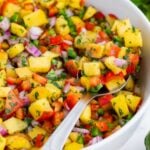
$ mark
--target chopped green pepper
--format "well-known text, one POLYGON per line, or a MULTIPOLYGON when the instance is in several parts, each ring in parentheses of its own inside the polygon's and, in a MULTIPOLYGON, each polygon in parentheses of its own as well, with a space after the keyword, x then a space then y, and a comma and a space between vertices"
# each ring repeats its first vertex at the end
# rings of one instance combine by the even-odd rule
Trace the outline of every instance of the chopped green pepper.
POLYGON ((104 110, 101 108, 99 108, 97 112, 98 112, 98 115, 104 115, 104 110))
POLYGON ((81 133, 78 137, 76 142, 80 144, 84 144, 84 139, 82 134, 81 133))
POLYGON ((73 48, 69 48, 68 51, 68 56, 74 59, 77 57, 77 53, 75 52, 73 48))
POLYGON ((101 134, 100 130, 96 127, 92 127, 91 130, 91 135, 94 137, 101 135, 101 134))

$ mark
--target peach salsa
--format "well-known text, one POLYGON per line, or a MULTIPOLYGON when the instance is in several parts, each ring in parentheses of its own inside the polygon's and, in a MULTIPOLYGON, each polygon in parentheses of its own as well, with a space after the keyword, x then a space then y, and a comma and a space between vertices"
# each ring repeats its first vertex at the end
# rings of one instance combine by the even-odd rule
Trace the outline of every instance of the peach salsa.
POLYGON ((125 88, 116 94, 99 97, 95 99, 86 107, 72 131, 64 146, 64 150, 77 150, 101 141, 118 130, 128 122, 134 115, 137 111, 142 101, 138 80, 138 74, 140 70, 141 50, 143 42, 140 29, 133 26, 129 19, 121 20, 113 14, 104 15, 103 13, 92 6, 85 6, 85 0, 0 0, 0 150, 37 150, 41 148, 69 112, 86 92, 90 92, 92 94, 108 92, 120 87, 129 78, 125 88))

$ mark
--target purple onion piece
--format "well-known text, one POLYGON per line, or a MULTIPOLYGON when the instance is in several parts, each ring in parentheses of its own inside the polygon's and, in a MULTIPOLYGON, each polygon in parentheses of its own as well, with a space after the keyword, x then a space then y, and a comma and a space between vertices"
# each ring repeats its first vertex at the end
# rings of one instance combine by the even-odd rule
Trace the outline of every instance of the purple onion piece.
POLYGON ((55 73, 57 76, 60 76, 64 70, 65 69, 58 69, 60 70, 56 70, 55 73))
POLYGON ((43 32, 43 30, 39 27, 31 27, 28 34, 29 34, 29 37, 33 40, 34 40, 38 39, 43 32))
POLYGON ((97 143, 103 140, 104 139, 100 136, 95 136, 97 137, 91 138, 93 139, 89 141, 88 145, 92 145, 97 143))
POLYGON ((72 41, 67 40, 63 40, 64 43, 70 45, 74 44, 73 43, 72 41))
POLYGON ((80 92, 82 92, 86 89, 80 86, 75 86, 75 88, 80 92))
POLYGON ((72 131, 85 134, 89 134, 90 133, 89 130, 81 128, 78 128, 76 127, 72 129, 74 130, 72 131))
POLYGON ((116 66, 120 67, 127 66, 127 61, 123 59, 115 58, 114 62, 116 66))
POLYGON ((50 28, 54 27, 56 23, 56 17, 51 17, 49 20, 50 28))
POLYGON ((64 58, 64 59, 68 57, 68 55, 66 51, 62 51, 61 53, 63 58, 64 58))
POLYGON ((41 55, 41 51, 36 47, 33 45, 30 44, 25 47, 28 52, 32 55, 36 57, 40 56, 41 55))
POLYGON ((10 22, 8 18, 6 17, 4 17, 2 21, 0 23, 0 27, 3 31, 7 31, 10 27, 10 22))
POLYGON ((7 129, 0 125, 0 135, 5 136, 8 134, 7 129))
POLYGON ((70 83, 67 83, 64 87, 63 91, 64 93, 68 93, 70 89, 70 83))

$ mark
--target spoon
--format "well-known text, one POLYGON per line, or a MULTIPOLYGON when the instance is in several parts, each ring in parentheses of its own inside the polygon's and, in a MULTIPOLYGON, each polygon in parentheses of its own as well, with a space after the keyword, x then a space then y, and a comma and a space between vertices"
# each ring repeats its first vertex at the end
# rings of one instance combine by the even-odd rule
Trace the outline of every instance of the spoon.
POLYGON ((62 150, 65 142, 80 116, 83 111, 90 102, 93 99, 97 97, 103 96, 105 95, 114 94, 122 90, 126 85, 129 79, 129 76, 127 80, 123 85, 122 85, 118 88, 109 92, 95 95, 92 95, 88 93, 82 97, 69 113, 57 128, 50 137, 46 143, 42 148, 42 150, 62 150))

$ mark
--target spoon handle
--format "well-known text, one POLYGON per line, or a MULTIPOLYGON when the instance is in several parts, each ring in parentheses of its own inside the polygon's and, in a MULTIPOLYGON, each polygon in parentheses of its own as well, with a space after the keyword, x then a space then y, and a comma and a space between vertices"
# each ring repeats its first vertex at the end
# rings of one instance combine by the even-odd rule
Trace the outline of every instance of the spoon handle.
POLYGON ((88 95, 83 96, 83 99, 79 100, 79 101, 73 108, 70 112, 65 118, 62 122, 57 128, 55 131, 50 137, 47 142, 43 147, 42 150, 62 150, 65 142, 67 139, 70 133, 80 116, 82 112, 85 108, 91 99, 91 96, 87 94, 88 95))

